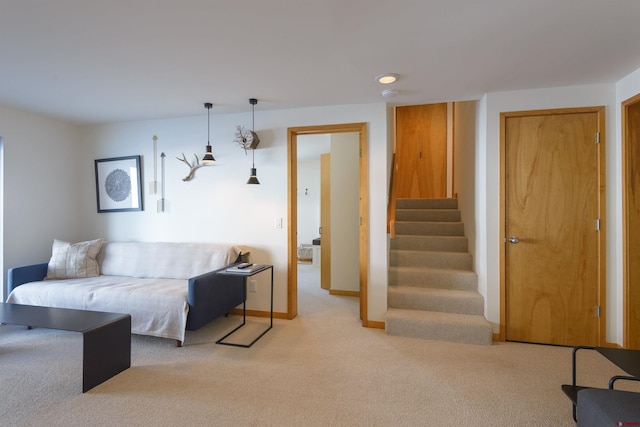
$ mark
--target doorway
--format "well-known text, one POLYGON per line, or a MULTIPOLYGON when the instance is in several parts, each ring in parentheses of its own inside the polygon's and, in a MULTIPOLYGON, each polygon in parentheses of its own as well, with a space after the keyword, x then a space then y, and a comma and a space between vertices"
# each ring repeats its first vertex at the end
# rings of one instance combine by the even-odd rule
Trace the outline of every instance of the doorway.
POLYGON ((311 279, 314 271, 319 275, 320 286, 331 295, 354 296, 359 298, 359 167, 359 133, 299 135, 297 143, 297 195, 298 222, 297 233, 299 286, 316 281, 315 279, 302 282, 301 276, 311 279), (314 268, 306 268, 306 264, 310 264, 314 268))
POLYGON ((297 150, 298 136, 309 135, 349 133, 358 133, 359 157, 359 258, 358 262, 360 297, 360 316, 363 326, 368 326, 367 305, 368 261, 368 162, 367 151, 367 123, 352 123, 350 124, 322 125, 291 128, 288 129, 288 264, 288 277, 287 316, 290 320, 298 314, 298 288, 297 247, 298 213, 297 150))
POLYGON ((604 181, 604 107, 501 113, 502 237, 501 254, 501 339, 526 342, 572 346, 583 345, 599 345, 604 338, 605 259, 604 181))
POLYGON ((624 301, 623 320, 624 347, 631 349, 640 349, 640 241, 638 237, 640 232, 640 93, 622 103, 622 141, 624 174, 623 183, 623 235, 624 267, 623 289, 624 301))

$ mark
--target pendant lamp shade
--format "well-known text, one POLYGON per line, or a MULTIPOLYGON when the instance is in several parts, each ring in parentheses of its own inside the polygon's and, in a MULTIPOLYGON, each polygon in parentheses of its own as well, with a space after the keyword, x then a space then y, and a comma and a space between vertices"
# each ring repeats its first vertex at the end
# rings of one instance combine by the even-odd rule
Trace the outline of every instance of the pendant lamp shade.
POLYGON ((251 169, 251 175, 248 181, 247 180, 247 184, 260 184, 259 180, 257 178, 257 171, 255 167, 254 167, 252 168, 251 169))
POLYGON ((210 142, 210 111, 212 107, 212 103, 205 103, 204 106, 208 111, 207 116, 208 114, 208 135, 205 155, 202 160, 202 164, 211 165, 216 162, 212 152, 212 148, 210 142))
MULTIPOLYGON (((252 163, 251 174, 247 184, 254 184, 259 185, 260 183, 257 177, 257 170, 255 167, 255 146, 252 150, 252 163)), ((255 116, 255 106, 257 103, 257 99, 252 98, 248 100, 252 107, 252 131, 255 135, 254 123, 255 124, 254 118, 255 116)))

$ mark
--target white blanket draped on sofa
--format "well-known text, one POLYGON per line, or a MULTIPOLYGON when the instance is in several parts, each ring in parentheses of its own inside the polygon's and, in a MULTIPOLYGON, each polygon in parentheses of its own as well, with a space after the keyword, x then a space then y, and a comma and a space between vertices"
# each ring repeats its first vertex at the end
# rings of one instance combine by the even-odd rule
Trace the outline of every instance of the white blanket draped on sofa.
POLYGON ((79 309, 131 314, 132 319, 132 333, 175 339, 183 343, 189 307, 187 300, 189 278, 229 265, 235 261, 242 248, 230 245, 193 243, 104 242, 97 258, 101 274, 95 277, 49 280, 27 283, 19 286, 12 291, 6 302, 10 303, 79 309))

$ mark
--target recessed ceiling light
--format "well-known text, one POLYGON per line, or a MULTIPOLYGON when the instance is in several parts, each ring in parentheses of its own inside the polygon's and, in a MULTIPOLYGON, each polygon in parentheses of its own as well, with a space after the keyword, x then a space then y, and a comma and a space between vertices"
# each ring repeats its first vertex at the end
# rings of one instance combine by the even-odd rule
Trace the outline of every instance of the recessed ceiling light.
POLYGON ((399 75, 398 74, 390 73, 386 73, 380 75, 376 77, 376 81, 381 84, 390 84, 395 82, 399 79, 399 75))

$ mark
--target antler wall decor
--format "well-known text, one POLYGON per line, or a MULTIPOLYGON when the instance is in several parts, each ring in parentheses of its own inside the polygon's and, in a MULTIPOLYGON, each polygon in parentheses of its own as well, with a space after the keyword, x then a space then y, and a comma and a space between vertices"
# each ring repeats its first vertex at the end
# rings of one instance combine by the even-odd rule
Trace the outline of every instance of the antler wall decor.
POLYGON ((197 155, 198 154, 194 154, 195 158, 195 163, 192 165, 186 158, 185 154, 183 152, 182 154, 182 158, 176 157, 178 160, 186 164, 190 169, 189 173, 186 177, 181 180, 186 181, 184 182, 189 181, 194 178, 194 177, 196 170, 205 165, 201 164, 197 155))

